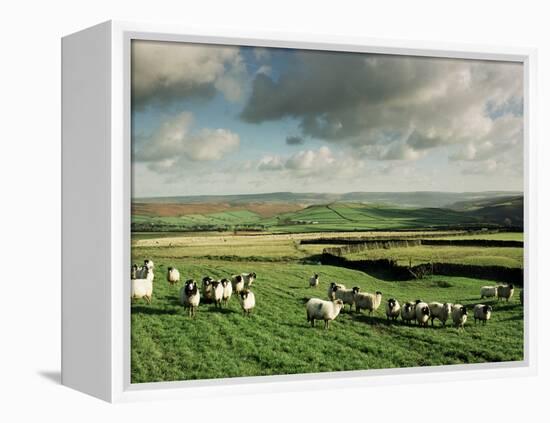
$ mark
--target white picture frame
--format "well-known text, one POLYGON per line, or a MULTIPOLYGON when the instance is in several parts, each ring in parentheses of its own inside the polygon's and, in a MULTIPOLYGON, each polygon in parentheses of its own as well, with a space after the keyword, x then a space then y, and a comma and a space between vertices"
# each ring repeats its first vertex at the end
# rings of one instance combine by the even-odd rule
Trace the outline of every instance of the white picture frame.
POLYGON ((300 34, 221 30, 110 21, 65 37, 62 41, 62 260, 62 384, 110 402, 145 400, 165 398, 188 398, 197 396, 304 390, 386 384, 433 382, 442 380, 524 376, 535 374, 537 370, 536 343, 536 262, 532 251, 536 249, 536 191, 535 169, 536 142, 534 138, 536 51, 529 49, 402 40, 389 40, 300 34), (518 362, 458 365, 434 367, 357 371, 301 375, 291 375, 137 384, 130 384, 130 285, 122 282, 130 280, 130 196, 131 188, 130 150, 130 44, 131 39, 159 40, 217 44, 381 53, 438 57, 512 61, 524 63, 524 146, 525 245, 524 267, 525 289, 525 360, 518 362))

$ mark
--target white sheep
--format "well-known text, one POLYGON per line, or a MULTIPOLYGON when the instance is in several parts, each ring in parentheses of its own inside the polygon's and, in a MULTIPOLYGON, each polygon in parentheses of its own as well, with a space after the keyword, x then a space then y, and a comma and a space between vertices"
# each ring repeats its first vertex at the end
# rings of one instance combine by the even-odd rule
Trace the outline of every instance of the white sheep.
POLYGON ((311 298, 306 304, 307 321, 310 322, 313 328, 315 324, 315 320, 323 320, 325 323, 325 329, 329 329, 329 322, 335 319, 343 308, 344 304, 342 300, 338 299, 327 301, 316 298, 311 298))
POLYGON ((355 298, 356 294, 360 291, 360 287, 354 287, 351 289, 342 289, 335 286, 334 289, 334 299, 341 299, 344 305, 349 305, 351 310, 355 302, 355 298))
POLYGON ((430 312, 430 316, 432 327, 434 324, 434 319, 439 319, 444 327, 449 317, 450 317, 452 304, 447 303, 432 302, 428 304, 430 312))
POLYGON ((430 318, 430 309, 428 304, 422 301, 420 301, 416 303, 415 307, 415 311, 416 319, 419 325, 422 326, 427 327, 428 322, 430 318))
POLYGON ((167 278, 168 283, 172 286, 180 282, 180 274, 178 270, 178 269, 172 267, 168 267, 167 278))
POLYGON ((241 306, 242 307, 244 315, 245 315, 249 316, 252 310, 254 309, 255 305, 255 296, 253 292, 247 289, 244 289, 239 293, 241 306))
POLYGON ((212 285, 211 284, 212 280, 209 276, 205 276, 202 280, 202 291, 203 299, 205 303, 211 303, 213 299, 212 285))
POLYGON ((391 298, 387 301, 386 306, 386 316, 388 320, 394 320, 394 321, 399 317, 401 308, 399 303, 396 299, 392 298, 391 298))
POLYGON ((186 281, 184 286, 180 289, 180 302, 183 306, 189 310, 189 316, 192 317, 196 315, 196 311, 199 305, 200 301, 200 292, 197 283, 192 279, 186 281))
POLYGON ((482 286, 480 289, 480 297, 481 299, 495 297, 497 296, 497 286, 482 286))
POLYGON ((146 268, 146 269, 143 275, 146 277, 142 278, 131 279, 131 296, 132 300, 137 299, 143 298, 150 304, 152 300, 154 274, 146 268))
POLYGON ((413 302, 406 302, 403 306, 401 310, 401 316, 403 321, 409 324, 416 319, 415 308, 416 304, 413 302))
POLYGON ((230 299, 233 291, 231 282, 227 279, 225 278, 221 280, 221 284, 223 288, 222 302, 226 307, 230 299))
POLYGON ((506 285, 498 285, 497 288, 497 294, 498 300, 502 299, 506 299, 507 303, 510 300, 514 293, 514 288, 513 284, 510 284, 506 285))
POLYGON ((328 288, 328 292, 327 293, 328 299, 332 301, 333 300, 335 299, 334 294, 335 290, 338 289, 346 289, 345 285, 336 283, 337 282, 331 282, 328 288))
POLYGON ((464 326, 467 320, 467 311, 466 307, 460 304, 453 304, 451 312, 452 318, 454 325, 458 328, 464 328, 464 326))
POLYGON ((238 294, 245 289, 245 284, 244 279, 242 275, 233 275, 231 278, 232 285, 233 291, 237 294, 238 294))
POLYGON ((240 275, 243 277, 244 283, 246 288, 249 288, 253 283, 256 280, 257 276, 255 272, 251 272, 253 273, 244 273, 240 275))
POLYGON ((215 280, 211 282, 213 300, 216 307, 220 307, 221 308, 223 297, 224 292, 224 288, 221 282, 222 281, 215 280))
POLYGON ((370 315, 379 308, 382 300, 382 294, 379 290, 375 294, 367 293, 362 293, 358 292, 355 296, 355 303, 356 311, 360 313, 362 309, 368 310, 370 315))
POLYGON ((482 304, 478 304, 474 306, 474 323, 475 321, 476 325, 478 320, 483 322, 485 325, 490 318, 491 318, 492 308, 491 306, 482 304))
POLYGON ((319 284, 319 276, 318 274, 314 274, 314 275, 310 277, 309 282, 310 287, 317 287, 319 284))

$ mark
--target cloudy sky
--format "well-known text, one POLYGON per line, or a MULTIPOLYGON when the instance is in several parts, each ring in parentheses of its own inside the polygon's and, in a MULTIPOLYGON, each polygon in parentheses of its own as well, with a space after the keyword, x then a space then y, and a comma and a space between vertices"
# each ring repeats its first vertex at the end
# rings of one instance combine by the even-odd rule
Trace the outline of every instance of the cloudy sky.
POLYGON ((513 63, 297 50, 215 46, 181 43, 134 41, 132 48, 132 136, 134 197, 152 196, 255 193, 281 191, 308 192, 392 191, 456 191, 523 190, 523 65, 513 63))

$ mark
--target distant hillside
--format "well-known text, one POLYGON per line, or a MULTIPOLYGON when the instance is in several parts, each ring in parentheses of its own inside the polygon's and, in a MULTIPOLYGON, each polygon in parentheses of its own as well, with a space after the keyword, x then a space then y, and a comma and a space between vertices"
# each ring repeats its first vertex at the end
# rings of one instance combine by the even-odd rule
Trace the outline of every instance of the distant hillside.
POLYGON ((427 207, 460 209, 460 204, 471 204, 498 199, 522 196, 522 192, 499 191, 455 193, 451 192, 442 192, 420 191, 418 192, 353 192, 340 194, 324 193, 303 193, 281 192, 258 194, 228 195, 184 196, 141 198, 132 199, 134 203, 168 203, 173 204, 222 203, 237 204, 260 203, 293 203, 305 205, 326 204, 338 202, 352 203, 383 204, 407 207, 427 207))

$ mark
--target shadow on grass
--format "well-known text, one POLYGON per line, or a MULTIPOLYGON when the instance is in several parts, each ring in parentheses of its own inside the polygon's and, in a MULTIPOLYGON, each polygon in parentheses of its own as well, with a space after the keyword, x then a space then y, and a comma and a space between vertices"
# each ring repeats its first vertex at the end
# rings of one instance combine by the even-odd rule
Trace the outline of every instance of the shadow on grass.
POLYGON ((179 309, 163 309, 155 308, 154 304, 151 305, 133 305, 131 309, 131 313, 134 314, 158 315, 174 315, 179 314, 179 309))

